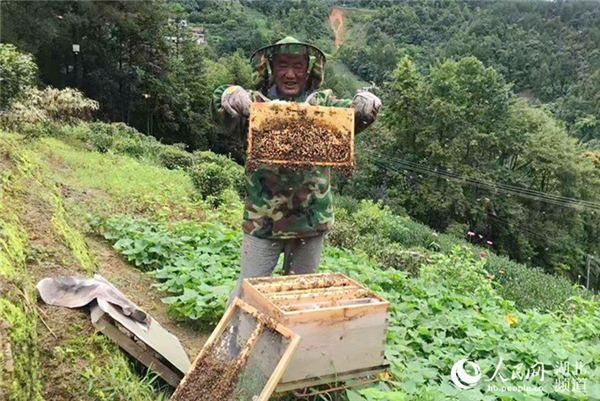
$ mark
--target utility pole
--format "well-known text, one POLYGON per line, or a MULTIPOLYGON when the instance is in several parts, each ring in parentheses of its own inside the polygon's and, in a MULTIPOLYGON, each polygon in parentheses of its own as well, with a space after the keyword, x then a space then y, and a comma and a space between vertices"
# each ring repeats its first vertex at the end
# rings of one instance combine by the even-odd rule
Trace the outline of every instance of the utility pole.
POLYGON ((586 285, 586 289, 590 290, 589 289, 590 283, 591 263, 591 255, 588 254, 587 257, 586 264, 587 274, 586 285))

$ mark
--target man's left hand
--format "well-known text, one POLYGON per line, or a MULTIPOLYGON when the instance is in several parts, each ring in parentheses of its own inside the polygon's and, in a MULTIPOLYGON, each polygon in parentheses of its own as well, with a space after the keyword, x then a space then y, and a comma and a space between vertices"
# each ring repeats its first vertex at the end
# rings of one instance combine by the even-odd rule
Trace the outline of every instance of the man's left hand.
POLYGON ((352 104, 357 114, 360 119, 369 123, 372 123, 375 119, 382 105, 381 100, 375 95, 367 91, 358 91, 356 95, 354 96, 352 104))

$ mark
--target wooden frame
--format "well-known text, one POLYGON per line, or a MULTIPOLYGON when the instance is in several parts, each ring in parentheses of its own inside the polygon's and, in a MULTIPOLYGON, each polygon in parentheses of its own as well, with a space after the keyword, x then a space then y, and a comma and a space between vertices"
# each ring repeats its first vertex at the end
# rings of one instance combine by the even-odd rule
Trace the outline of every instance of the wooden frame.
MULTIPOLYGON (((171 386, 177 387, 184 375, 180 370, 168 363, 168 360, 162 360, 152 348, 143 346, 139 344, 121 330, 117 324, 119 324, 97 305, 93 305, 90 311, 92 323, 94 327, 118 345, 129 354, 149 369, 154 371, 171 386)), ((126 326, 120 326, 125 330, 127 330, 126 326)))
MULTIPOLYGON (((264 316, 255 308, 249 305, 239 298, 235 298, 230 307, 228 308, 202 349, 192 364, 191 369, 187 372, 192 372, 205 355, 207 351, 214 345, 232 319, 236 309, 240 309, 245 312, 256 318, 258 323, 251 337, 248 341, 252 348, 260 335, 261 327, 266 327, 264 316)), ((279 323, 270 328, 276 331, 290 341, 288 346, 260 394, 256 401, 268 401, 277 386, 298 346, 300 341, 299 336, 281 324, 279 323)), ((180 389, 186 385, 188 375, 186 375, 171 398, 174 398, 180 389)))
POLYGON ((307 165, 337 167, 354 167, 354 108, 348 108, 331 107, 321 106, 313 106, 305 103, 287 102, 252 102, 248 130, 247 154, 250 161, 257 163, 262 163, 270 165, 307 165), (253 147, 253 129, 259 129, 266 120, 278 118, 278 113, 285 113, 302 117, 306 116, 329 124, 338 127, 340 130, 349 132, 350 137, 349 140, 349 158, 343 161, 333 162, 322 161, 318 162, 310 161, 296 161, 272 159, 250 159, 253 147))
POLYGON ((306 388, 326 384, 341 383, 350 380, 361 378, 366 378, 374 376, 379 373, 386 371, 390 366, 388 362, 374 367, 345 372, 340 374, 333 374, 325 376, 310 378, 303 380, 294 381, 280 384, 275 391, 277 393, 283 393, 298 389, 306 388))

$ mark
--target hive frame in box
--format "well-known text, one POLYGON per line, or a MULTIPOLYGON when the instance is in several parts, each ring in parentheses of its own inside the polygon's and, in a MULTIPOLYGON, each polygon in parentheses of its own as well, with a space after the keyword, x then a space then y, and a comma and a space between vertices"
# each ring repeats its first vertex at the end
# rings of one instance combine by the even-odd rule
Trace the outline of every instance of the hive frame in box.
POLYGON ((287 391, 325 383, 339 382, 360 377, 371 376, 386 369, 389 365, 383 353, 385 346, 385 333, 387 329, 389 303, 355 281, 340 273, 325 273, 319 274, 245 279, 242 288, 242 299, 302 337, 298 349, 294 356, 276 391, 287 391), (305 307, 313 305, 319 308, 295 310, 289 307, 286 297, 299 301, 305 307), (321 291, 310 289, 310 279, 317 283, 321 279, 327 286, 322 287, 321 291), (301 283, 305 279, 308 284, 304 288, 296 289, 291 280, 301 283), (354 303, 344 303, 343 298, 352 299, 353 295, 357 296, 354 303))
POLYGON ((309 164, 317 166, 338 167, 353 167, 354 163, 354 136, 355 122, 354 109, 350 108, 331 107, 321 106, 313 106, 306 103, 286 102, 276 101, 278 102, 252 102, 248 130, 247 154, 249 158, 252 153, 253 143, 253 129, 259 128, 263 122, 270 118, 274 118, 277 113, 282 109, 289 113, 298 115, 305 114, 313 118, 325 121, 343 130, 346 129, 350 134, 350 145, 349 160, 338 162, 317 162, 280 160, 252 159, 253 162, 274 165, 304 165, 309 164))
MULTIPOLYGON (((289 344, 262 391, 259 397, 251 401, 268 401, 270 397, 275 390, 291 359, 298 346, 300 340, 299 336, 280 324, 276 324, 272 329, 276 331, 284 337, 290 340, 289 344)), ((232 319, 237 308, 257 318, 262 314, 257 309, 249 305, 239 298, 235 298, 234 300, 223 316, 190 367, 188 374, 194 371, 197 365, 202 359, 207 351, 212 347, 223 333, 225 329, 232 319)), ((172 396, 172 400, 175 396, 179 389, 184 387, 188 378, 187 374, 180 383, 174 394, 172 396)))

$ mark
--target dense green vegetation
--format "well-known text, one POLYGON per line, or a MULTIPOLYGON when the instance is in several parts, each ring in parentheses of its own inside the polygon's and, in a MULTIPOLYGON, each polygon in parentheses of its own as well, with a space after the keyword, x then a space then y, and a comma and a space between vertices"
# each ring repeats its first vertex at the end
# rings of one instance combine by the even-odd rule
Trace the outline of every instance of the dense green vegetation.
POLYGON ((348 12, 351 27, 340 51, 343 60, 363 78, 380 82, 388 79, 399 57, 410 54, 424 70, 443 58, 459 58, 472 55, 504 76, 512 84, 515 92, 551 105, 556 114, 568 123, 573 134, 585 141, 599 137, 600 105, 595 95, 598 91, 600 60, 597 44, 600 39, 599 19, 600 10, 595 2, 578 1, 544 2, 540 1, 522 2, 403 2, 363 0, 350 3, 355 6, 374 9, 375 12, 348 12))
MULTIPOLYGON (((542 266, 547 272, 563 274, 580 283, 586 274, 586 262, 599 253, 598 180, 597 146, 599 134, 598 74, 599 8, 592 2, 489 3, 356 1, 345 2, 343 44, 336 50, 327 16, 334 2, 313 0, 283 2, 269 1, 184 1, 174 2, 36 2, 32 13, 22 2, 2 2, 2 40, 32 54, 40 72, 29 55, 5 45, 1 59, 9 78, 2 83, 11 100, 37 76, 41 85, 75 86, 100 103, 72 109, 61 108, 64 120, 93 112, 104 119, 122 121, 169 143, 186 143, 180 149, 209 149, 243 159, 239 137, 222 131, 209 117, 210 94, 216 86, 225 82, 251 86, 252 72, 246 60, 253 50, 288 34, 315 43, 328 52, 327 84, 341 96, 351 96, 357 88, 375 81, 385 106, 382 121, 359 139, 359 170, 352 182, 340 181, 339 187, 346 196, 384 201, 396 214, 407 214, 436 229, 485 245, 490 242, 494 250, 525 264, 542 266), (203 28, 209 45, 196 45, 190 27, 203 28), (80 53, 73 54, 70 43, 80 43, 80 53), (34 15, 44 23, 26 23, 34 15)), ((192 175, 197 186, 217 192, 234 178, 211 167, 192 175)), ((6 120, 41 119, 16 98, 6 120)), ((117 139, 97 126, 94 146, 101 149, 117 139)), ((167 165, 192 162, 173 153, 161 156, 167 165)), ((52 95, 29 92, 28 97, 49 98, 52 95)), ((40 100, 38 110, 52 110, 40 100)))
MULTIPOLYGON (((338 197, 338 224, 324 252, 321 269, 347 273, 393 302, 387 351, 392 367, 391 373, 375 386, 349 391, 344 396, 349 400, 477 399, 504 400, 561 398, 568 399, 592 399, 597 393, 599 350, 596 338, 599 321, 597 301, 583 298, 561 280, 523 268, 517 276, 518 265, 501 258, 492 259, 488 249, 472 247, 450 235, 440 234, 372 202, 338 197), (449 368, 457 359, 465 356, 479 364, 487 377, 492 377, 500 357, 504 363, 503 377, 543 362, 546 370, 544 383, 538 377, 526 382, 517 376, 505 383, 539 385, 541 390, 527 392, 486 390, 484 384, 468 391, 459 391, 448 382, 449 368), (585 383, 585 391, 558 388, 554 381, 563 377, 559 365, 568 361, 586 363, 586 372, 573 372, 565 379, 585 383), (518 302, 530 302, 519 307, 508 299, 513 295, 518 302), (496 276, 489 273, 498 263, 496 276), (551 310, 542 313, 529 307, 551 310), (538 290, 534 296, 527 291, 538 290)), ((47 157, 57 157, 74 171, 60 177, 71 185, 102 188, 112 199, 102 207, 92 204, 92 227, 113 243, 116 250, 140 269, 148 271, 157 279, 157 286, 169 295, 164 301, 168 303, 175 318, 203 322, 215 322, 223 312, 224 303, 237 275, 241 234, 238 228, 241 205, 233 180, 218 192, 201 193, 193 187, 190 165, 202 169, 203 162, 225 175, 232 174, 230 160, 210 153, 185 154, 178 147, 162 145, 122 125, 109 126, 79 122, 74 125, 64 125, 53 134, 61 140, 31 134, 20 147, 32 149, 27 158, 42 164, 47 157), (154 207, 128 209, 119 199, 163 190, 162 197, 150 198, 154 207), (94 146, 99 126, 102 132, 119 132, 117 137, 123 139, 98 148, 94 146), (204 209, 206 222, 191 221, 177 211, 192 207, 204 209), (94 171, 85 169, 89 162, 100 163, 105 158, 109 161, 103 168, 106 178, 94 184, 94 171), (226 209, 220 209, 202 202, 212 197, 227 197, 231 202, 226 209), (146 182, 133 183, 130 178, 142 176, 147 171, 153 178, 146 182), (136 146, 122 146, 128 137, 136 146), (167 169, 182 161, 183 168, 167 169), (114 215, 119 210, 127 212, 128 216, 114 215)), ((148 387, 126 387, 131 380, 127 368, 116 363, 92 366, 81 377, 91 385, 88 395, 91 399, 113 399, 124 392, 144 400, 149 399, 148 387), (96 374, 106 375, 110 382, 95 383, 96 374)), ((63 358, 72 356, 67 345, 63 358)))
POLYGON ((336 50, 327 16, 334 1, 181 0, 177 1, 51 2, 1 2, 0 109, 0 339, 8 338, 14 353, 11 371, 5 371, 0 351, 0 393, 12 388, 9 400, 43 400, 56 363, 81 367, 78 375, 57 389, 68 399, 149 401, 166 397, 151 376, 139 377, 123 355, 102 336, 77 337, 86 326, 81 320, 69 321, 59 341, 41 327, 47 324, 34 303, 33 278, 58 265, 81 275, 98 271, 100 263, 88 243, 99 234, 127 261, 153 277, 172 318, 201 329, 218 321, 239 270, 240 222, 245 183, 242 162, 243 144, 212 122, 209 107, 212 90, 221 83, 252 84, 252 70, 246 59, 253 50, 289 34, 317 44, 328 53, 327 83, 339 96, 352 96, 357 88, 370 85, 385 102, 377 124, 358 136, 356 175, 335 178, 336 224, 327 239, 320 269, 347 273, 392 302, 386 352, 392 369, 374 385, 335 395, 341 401, 410 400, 600 400, 600 309, 596 295, 582 288, 587 266, 600 252, 600 103, 599 6, 588 2, 406 2, 361 0, 345 2, 343 44, 336 50), (449 384, 450 367, 461 357, 478 363, 484 377, 504 376, 466 391, 449 384), (42 247, 32 217, 39 218, 52 235, 42 247), (540 386, 530 390, 489 390, 487 384, 540 386), (208 45, 196 45, 190 27, 206 29, 208 45), (525 377, 528 368, 544 366, 546 376, 525 377), (581 364, 582 370, 563 372, 564 364, 581 364), (73 42, 82 45, 78 54, 71 52, 73 42))
POLYGON ((600 251, 598 239, 600 186, 598 169, 574 138, 569 136, 559 122, 541 109, 531 107, 513 95, 499 73, 472 57, 442 63, 432 67, 426 75, 420 73, 410 58, 406 57, 401 60, 390 81, 388 97, 389 107, 377 136, 370 134, 358 154, 369 168, 360 170, 353 180, 343 187, 343 193, 370 199, 375 194, 399 213, 403 211, 438 230, 447 231, 482 244, 489 243, 497 250, 521 262, 545 267, 548 271, 568 274, 574 279, 583 274, 587 253, 596 254, 600 251))

